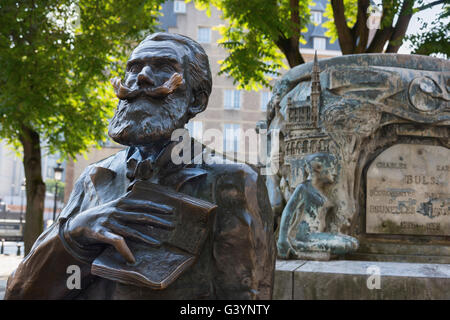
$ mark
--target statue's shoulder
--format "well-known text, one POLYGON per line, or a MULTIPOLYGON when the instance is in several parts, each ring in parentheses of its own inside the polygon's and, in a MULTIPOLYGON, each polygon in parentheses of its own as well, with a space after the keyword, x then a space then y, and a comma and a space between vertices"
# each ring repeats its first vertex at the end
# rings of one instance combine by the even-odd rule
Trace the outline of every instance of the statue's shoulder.
POLYGON ((213 177, 217 179, 225 177, 237 179, 249 183, 256 182, 260 176, 258 168, 254 166, 244 163, 228 161, 221 163, 204 164, 200 167, 209 173, 213 177))
POLYGON ((113 171, 117 171, 125 168, 128 151, 129 148, 125 148, 108 157, 93 163, 87 166, 83 171, 79 179, 83 179, 90 176, 92 174, 99 168, 104 168, 113 171))
POLYGON ((221 207, 233 209, 242 207, 246 207, 249 202, 254 203, 268 198, 264 182, 256 168, 244 163, 236 163, 231 162, 227 163, 202 164, 202 167, 208 174, 205 185, 209 185, 216 203, 221 207))

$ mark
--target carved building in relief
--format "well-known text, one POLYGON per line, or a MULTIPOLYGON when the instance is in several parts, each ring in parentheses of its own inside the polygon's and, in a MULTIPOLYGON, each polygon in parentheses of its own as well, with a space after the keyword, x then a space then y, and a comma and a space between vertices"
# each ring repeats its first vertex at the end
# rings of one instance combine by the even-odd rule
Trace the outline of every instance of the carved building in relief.
POLYGON ((295 67, 277 81, 268 107, 267 118, 268 133, 278 129, 280 133, 280 152, 284 155, 280 158, 278 174, 265 178, 274 212, 280 216, 296 188, 309 179, 304 169, 306 158, 317 153, 328 153, 336 158, 338 171, 334 188, 328 195, 336 210, 332 218, 326 222, 326 232, 339 233, 356 238, 360 245, 358 250, 348 255, 349 259, 382 260, 396 257, 402 261, 450 263, 450 183, 448 179, 450 165, 448 155, 450 142, 450 61, 426 56, 391 54, 360 54, 325 59, 295 67), (421 251, 420 255, 411 253, 421 251))
POLYGON ((329 137, 319 126, 320 98, 321 91, 320 80, 320 72, 317 59, 317 55, 315 55, 313 67, 311 75, 311 90, 310 95, 304 100, 293 100, 291 96, 287 98, 287 123, 285 124, 286 134, 284 140, 285 149, 284 154, 287 158, 319 152, 329 152, 329 137))

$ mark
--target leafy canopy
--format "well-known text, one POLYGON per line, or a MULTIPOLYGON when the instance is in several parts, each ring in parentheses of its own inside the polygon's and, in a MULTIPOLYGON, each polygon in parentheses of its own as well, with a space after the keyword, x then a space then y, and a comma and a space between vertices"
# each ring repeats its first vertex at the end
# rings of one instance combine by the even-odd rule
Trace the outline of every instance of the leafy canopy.
MULTIPOLYGON (((221 11, 221 18, 226 21, 226 25, 217 27, 222 37, 219 43, 227 50, 228 56, 222 61, 218 61, 221 65, 220 73, 232 77, 240 89, 257 90, 263 86, 270 87, 270 80, 278 75, 281 67, 286 68, 285 61, 292 67, 305 62, 299 51, 299 43, 305 43, 303 35, 307 30, 307 26, 311 21, 309 8, 315 5, 315 0, 193 0, 197 8, 206 10, 207 14, 211 14, 211 5, 221 11)), ((332 43, 338 39, 343 54, 374 53, 379 52, 394 53, 398 51, 402 44, 411 18, 415 13, 445 3, 445 0, 374 0, 331 0, 327 2, 324 17, 328 19, 322 25, 327 30, 325 35, 331 38, 332 43), (380 26, 369 36, 368 23, 372 23, 379 18, 380 26), (376 10, 380 13, 369 17, 376 10)), ((448 54, 448 11, 440 15, 440 21, 433 24, 432 31, 411 38, 417 53, 426 54, 433 52, 448 54)))
POLYGON ((430 23, 422 22, 421 32, 410 36, 406 38, 411 41, 414 54, 429 55, 436 55, 448 59, 450 55, 450 5, 446 4, 443 10, 439 15, 437 19, 430 23))
MULTIPOLYGON (((333 43, 338 39, 338 34, 336 26, 334 22, 334 15, 332 7, 330 2, 328 2, 325 9, 324 15, 328 20, 321 24, 328 30, 325 32, 325 36, 330 37, 330 42, 333 43)), ((358 0, 344 0, 344 13, 347 20, 346 22, 348 27, 351 28, 355 25, 357 18, 358 4, 358 0)))
MULTIPOLYGON (((248 90, 259 89, 263 86, 269 87, 271 79, 279 75, 280 68, 288 68, 284 62, 285 57, 276 44, 282 41, 291 38, 294 34, 306 31, 306 26, 309 22, 309 1, 305 0, 298 1, 299 11, 299 22, 293 21, 290 17, 291 13, 290 0, 267 0, 263 1, 257 0, 194 0, 196 7, 204 10, 211 15, 211 4, 221 11, 221 17, 228 23, 217 28, 222 37, 219 43, 227 50, 228 56, 222 61, 218 61, 221 65, 220 73, 232 77, 239 88, 248 90)), ((299 41, 305 41, 300 37, 299 41)))
POLYGON ((120 72, 127 53, 132 43, 141 38, 147 33, 154 31, 162 0, 147 1, 143 0, 99 0, 95 1, 83 0, 1 0, 0 5, 0 106, 0 137, 5 138, 19 150, 19 137, 27 127, 39 134, 41 141, 46 141, 50 152, 60 151, 63 156, 74 156, 96 142, 104 140, 107 121, 111 116, 115 101, 108 79, 120 72))

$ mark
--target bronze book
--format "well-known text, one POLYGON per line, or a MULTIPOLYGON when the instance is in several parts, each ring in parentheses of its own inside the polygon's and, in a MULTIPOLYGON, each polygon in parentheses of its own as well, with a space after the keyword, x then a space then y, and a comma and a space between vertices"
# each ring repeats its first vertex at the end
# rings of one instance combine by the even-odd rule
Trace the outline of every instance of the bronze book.
POLYGON ((173 213, 169 214, 150 212, 154 215, 171 222, 175 227, 170 230, 149 225, 131 224, 131 227, 160 241, 162 246, 154 247, 142 242, 126 239, 128 245, 136 260, 135 264, 130 264, 112 247, 105 249, 100 256, 94 260, 91 270, 92 274, 111 280, 133 285, 150 287, 154 289, 164 289, 174 281, 186 270, 194 264, 206 239, 208 230, 208 224, 211 214, 217 206, 209 202, 176 192, 166 187, 145 181, 137 181, 127 196, 134 199, 145 200, 173 208, 173 213))

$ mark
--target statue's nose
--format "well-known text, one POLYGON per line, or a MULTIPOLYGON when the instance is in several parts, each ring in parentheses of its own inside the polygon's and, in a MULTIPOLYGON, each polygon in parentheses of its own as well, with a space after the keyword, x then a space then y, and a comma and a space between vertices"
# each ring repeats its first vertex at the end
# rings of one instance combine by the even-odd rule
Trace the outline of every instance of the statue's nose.
POLYGON ((153 76, 153 74, 151 69, 149 66, 145 66, 138 75, 137 81, 139 86, 141 87, 148 86, 152 86, 154 85, 154 81, 152 80, 153 76))

